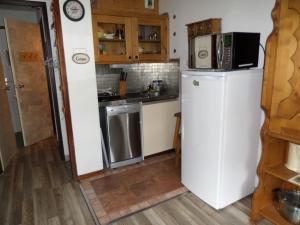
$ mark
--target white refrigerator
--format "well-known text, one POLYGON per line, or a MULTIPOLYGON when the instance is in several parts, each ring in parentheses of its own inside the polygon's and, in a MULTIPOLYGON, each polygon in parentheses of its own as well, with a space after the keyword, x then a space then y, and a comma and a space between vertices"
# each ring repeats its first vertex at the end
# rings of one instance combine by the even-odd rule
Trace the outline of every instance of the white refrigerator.
POLYGON ((254 191, 259 146, 260 128, 262 112, 260 104, 262 85, 262 69, 251 69, 227 72, 191 71, 183 71, 181 80, 182 114, 182 183, 193 193, 208 204, 216 209, 220 209, 248 195, 254 191))

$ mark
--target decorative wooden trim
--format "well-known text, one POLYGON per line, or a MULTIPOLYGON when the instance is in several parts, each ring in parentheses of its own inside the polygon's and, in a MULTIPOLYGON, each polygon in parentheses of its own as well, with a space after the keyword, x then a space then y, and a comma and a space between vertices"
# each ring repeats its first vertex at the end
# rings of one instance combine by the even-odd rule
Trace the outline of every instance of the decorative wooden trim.
POLYGON ((64 113, 65 113, 66 125, 68 141, 70 161, 71 165, 73 179, 78 180, 78 176, 76 163, 75 150, 73 135, 71 116, 70 107, 68 87, 66 69, 64 50, 61 22, 59 3, 59 0, 53 0, 53 9, 54 19, 56 34, 56 43, 60 65, 61 87, 63 97, 64 113))
POLYGON ((191 23, 187 24, 186 24, 188 31, 188 39, 190 39, 203 35, 220 33, 221 31, 221 27, 222 19, 220 18, 210 18, 212 19, 208 19, 191 23))
MULTIPOLYGON (((48 71, 46 71, 48 79, 49 88, 49 95, 50 99, 53 104, 54 107, 51 107, 52 111, 53 121, 54 125, 56 122, 56 126, 53 126, 56 134, 58 138, 58 143, 59 153, 62 160, 65 160, 62 132, 61 129, 61 125, 59 109, 57 93, 57 90, 55 78, 55 72, 53 67, 45 66, 48 67, 48 71)), ((47 44, 45 47, 45 55, 47 59, 51 59, 53 58, 50 34, 50 30, 48 18, 47 7, 46 3, 42 3, 43 5, 41 9, 42 9, 42 17, 43 21, 41 21, 45 31, 41 30, 41 35, 45 34, 45 38, 47 39, 47 44)))
POLYGON ((280 13, 279 10, 279 1, 281 0, 277 0, 275 4, 271 14, 273 22, 273 29, 271 33, 268 37, 266 47, 264 72, 263 83, 262 100, 261 104, 263 109, 265 112, 267 118, 270 118, 270 110, 272 99, 272 92, 274 87, 273 87, 274 77, 274 65, 276 61, 276 57, 274 57, 276 54, 278 38, 278 26, 277 21, 280 13))
POLYGON ((81 175, 77 177, 77 180, 81 181, 80 180, 88 179, 95 176, 101 175, 106 171, 102 170, 98 170, 100 171, 97 171, 81 175))
POLYGON ((261 131, 262 147, 262 153, 257 172, 259 179, 259 184, 253 196, 251 214, 251 222, 256 223, 265 218, 278 225, 289 225, 293 224, 283 218, 274 208, 273 199, 274 198, 273 189, 277 188, 298 190, 300 188, 288 182, 289 178, 296 174, 288 170, 285 165, 289 142, 300 143, 299 120, 292 121, 298 111, 299 99, 292 98, 296 92, 290 93, 288 98, 278 98, 279 93, 287 97, 290 88, 299 91, 299 88, 293 83, 299 75, 296 71, 299 66, 299 42, 300 38, 299 33, 300 27, 298 22, 300 15, 300 4, 298 0, 277 0, 272 11, 273 26, 273 30, 267 41, 263 85, 262 100, 261 104, 266 117, 261 131), (279 86, 285 82, 290 84, 286 86, 279 86), (293 45, 291 40, 296 41, 297 45, 293 45), (287 52, 295 53, 293 55, 285 54, 287 52), (279 107, 284 104, 284 109, 279 107), (294 71, 290 68, 292 64, 294 71))
POLYGON ((159 11, 159 0, 153 0, 154 4, 154 8, 153 9, 149 9, 145 8, 145 5, 144 0, 124 0, 120 1, 110 0, 96 0, 92 5, 92 13, 95 14, 111 15, 120 16, 132 16, 136 17, 137 15, 142 16, 149 16, 158 15, 159 11))

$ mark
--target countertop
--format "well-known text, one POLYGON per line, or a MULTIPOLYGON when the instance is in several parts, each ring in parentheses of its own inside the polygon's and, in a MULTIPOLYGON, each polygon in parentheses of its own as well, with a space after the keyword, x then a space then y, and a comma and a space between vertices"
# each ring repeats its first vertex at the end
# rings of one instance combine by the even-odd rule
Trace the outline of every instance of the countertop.
POLYGON ((172 91, 166 91, 157 95, 151 94, 144 92, 132 93, 128 93, 123 97, 116 95, 117 96, 98 97, 99 106, 103 106, 116 105, 130 103, 141 102, 146 104, 154 103, 162 101, 165 101, 177 99, 179 96, 178 92, 172 91))

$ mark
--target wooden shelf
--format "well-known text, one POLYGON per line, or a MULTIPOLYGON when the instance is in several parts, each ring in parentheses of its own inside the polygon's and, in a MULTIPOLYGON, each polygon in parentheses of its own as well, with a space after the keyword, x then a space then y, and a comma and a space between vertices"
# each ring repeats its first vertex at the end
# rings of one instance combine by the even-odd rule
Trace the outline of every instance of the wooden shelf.
POLYGON ((294 225, 288 221, 280 215, 278 211, 275 208, 272 204, 260 210, 260 214, 267 219, 276 225, 294 225))
POLYGON ((266 169, 266 173, 267 173, 284 181, 289 182, 288 180, 293 177, 297 175, 297 173, 292 171, 288 169, 283 165, 276 165, 278 166, 271 167, 266 169))
POLYGON ((99 39, 99 42, 125 42, 125 39, 99 39))
POLYGON ((141 52, 138 54, 143 55, 149 55, 162 54, 159 52, 141 52))
POLYGON ((268 132, 267 135, 270 135, 268 136, 284 140, 290 142, 297 144, 300 144, 300 141, 297 139, 287 136, 286 136, 283 134, 279 134, 271 132, 268 132))
POLYGON ((140 43, 159 43, 162 41, 158 40, 139 40, 140 43))

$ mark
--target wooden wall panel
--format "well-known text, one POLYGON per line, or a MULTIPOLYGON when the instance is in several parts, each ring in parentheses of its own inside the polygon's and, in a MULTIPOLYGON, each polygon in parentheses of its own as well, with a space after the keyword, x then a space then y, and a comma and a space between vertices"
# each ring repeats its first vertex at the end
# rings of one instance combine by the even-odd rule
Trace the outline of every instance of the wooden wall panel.
POLYGON ((258 168, 259 184, 253 196, 251 216, 252 222, 257 224, 263 217, 278 225, 291 224, 281 216, 275 208, 273 190, 277 188, 298 190, 299 186, 296 188, 294 184, 289 183, 289 179, 296 175, 296 172, 289 170, 285 166, 288 147, 289 142, 300 144, 300 43, 300 0, 277 0, 274 8, 272 14, 274 25, 273 31, 269 37, 267 43, 263 88, 262 103, 266 117, 261 133, 262 141, 262 154, 258 168))
POLYGON ((128 16, 147 15, 158 15, 159 11, 159 0, 153 0, 154 4, 154 8, 153 9, 149 9, 145 8, 145 4, 144 0, 98 0, 93 4, 92 5, 92 12, 96 14, 117 15, 117 16, 124 15, 128 16))
POLYGON ((280 18, 283 18, 278 25, 278 35, 275 66, 274 69, 274 82, 270 119, 270 131, 276 133, 285 135, 294 138, 300 139, 300 4, 297 4, 297 0, 292 0, 288 1, 282 1, 282 6, 280 12, 280 18))

